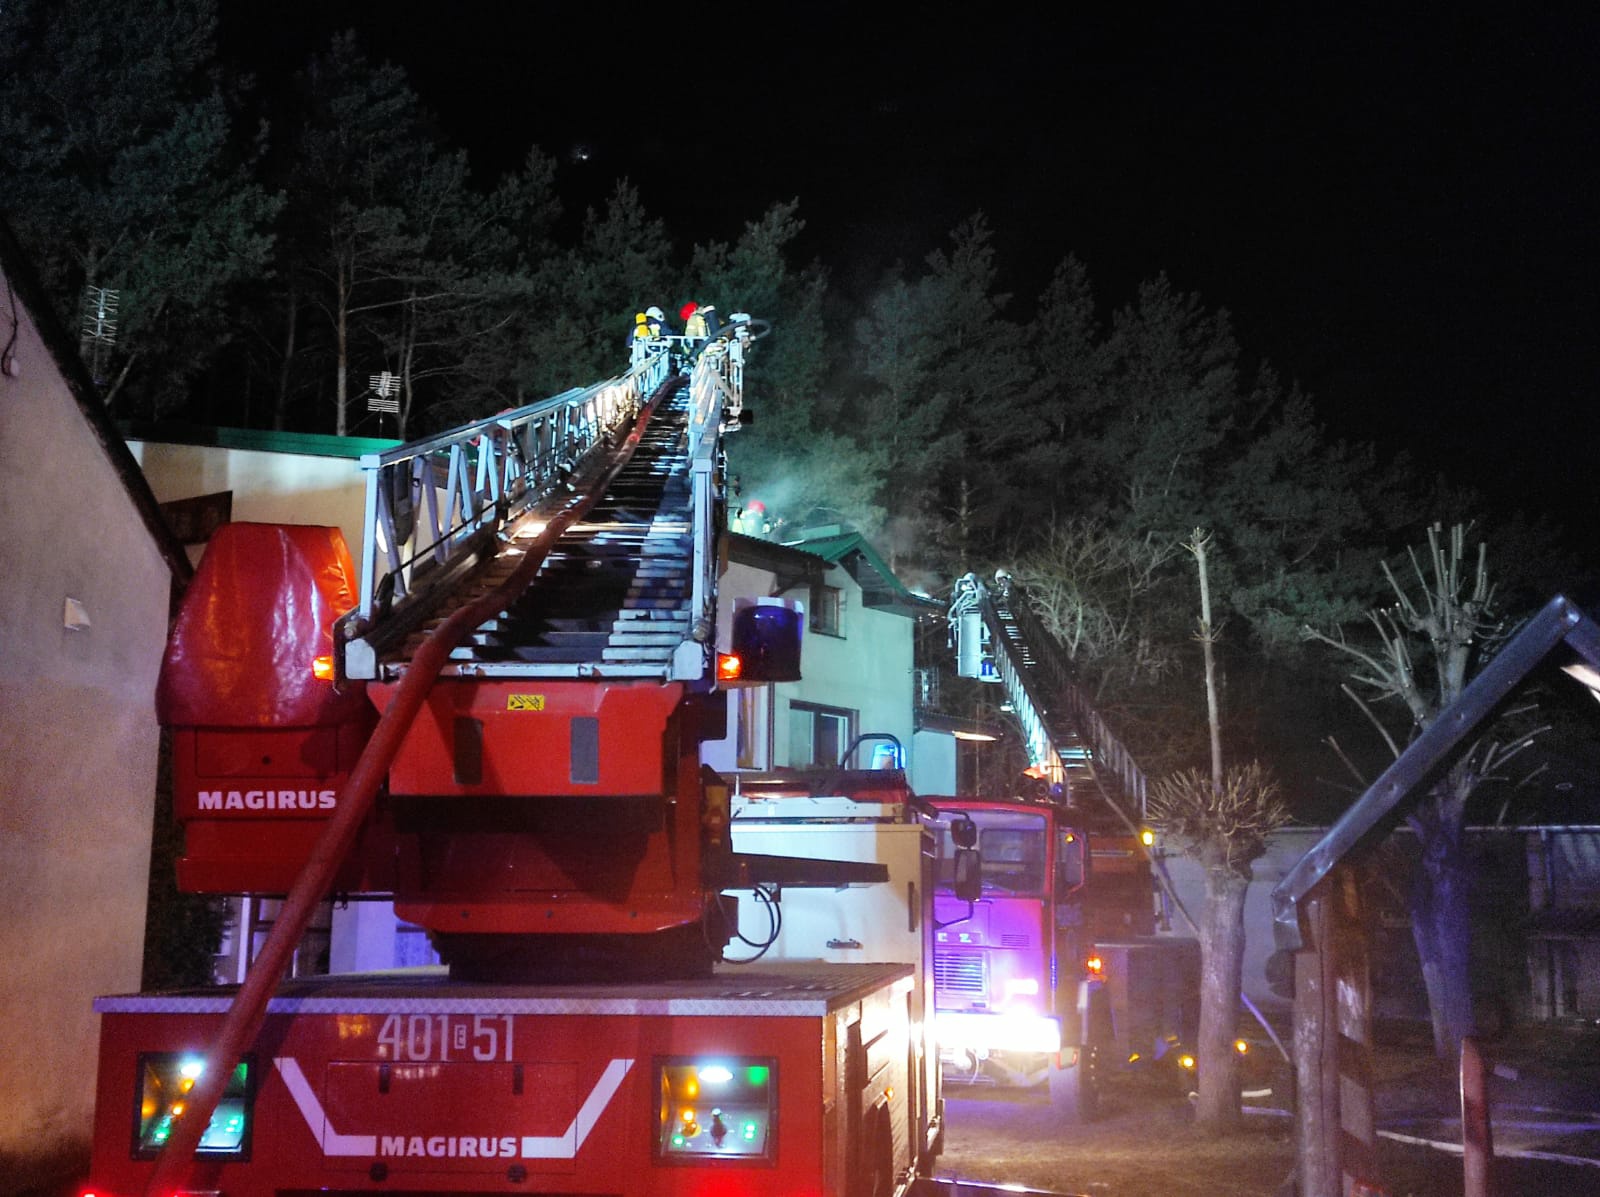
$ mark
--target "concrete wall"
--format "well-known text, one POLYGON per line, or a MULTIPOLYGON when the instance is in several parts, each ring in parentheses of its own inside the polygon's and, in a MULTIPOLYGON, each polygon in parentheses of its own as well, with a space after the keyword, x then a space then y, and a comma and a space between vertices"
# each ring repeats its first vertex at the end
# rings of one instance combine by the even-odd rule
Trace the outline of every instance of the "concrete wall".
POLYGON ((158 745, 153 694, 166 634, 171 573, 116 471, 22 305, 7 303, 0 315, 0 345, 9 342, 16 314, 15 375, 0 373, 0 643, 0 961, 0 1188, 3 1193, 22 1171, 15 1159, 81 1149, 90 1134, 98 1028, 90 1003, 97 993, 134 991, 139 985, 158 745))
MULTIPOLYGON (((1290 991, 1276 988, 1268 965, 1276 951, 1272 925, 1270 892, 1325 832, 1326 828, 1288 828, 1274 833, 1269 839, 1266 853, 1252 865, 1252 879, 1247 890, 1244 916, 1246 941, 1242 972, 1243 993, 1264 1010, 1286 1010, 1291 1004, 1290 991)), ((1202 919, 1204 910, 1204 874, 1198 863, 1171 845, 1158 842, 1157 849, 1162 855, 1182 906, 1197 923, 1202 919)), ((1172 934, 1187 936, 1198 935, 1179 909, 1173 907, 1168 911, 1172 934)))

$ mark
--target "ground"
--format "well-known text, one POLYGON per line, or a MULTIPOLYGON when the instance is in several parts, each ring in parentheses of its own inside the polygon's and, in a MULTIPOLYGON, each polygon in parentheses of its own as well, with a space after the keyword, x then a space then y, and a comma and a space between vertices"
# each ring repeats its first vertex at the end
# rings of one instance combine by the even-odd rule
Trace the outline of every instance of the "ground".
MULTIPOLYGON (((938 1170, 943 1175, 1101 1197, 1287 1197, 1295 1193, 1293 1124, 1281 1099, 1263 1094, 1248 1100, 1244 1126, 1236 1133, 1219 1137, 1203 1133, 1193 1125, 1191 1103, 1173 1087, 1135 1074, 1109 1080, 1102 1116, 1091 1124, 1063 1129, 1054 1125, 1047 1106, 1024 1099, 947 1099, 947 1145, 938 1170)), ((1600 1035, 1544 1032, 1489 1046, 1488 1057, 1504 1074, 1490 1082, 1497 1148, 1507 1153, 1494 1161, 1493 1192, 1498 1196, 1600 1194, 1600 1168, 1540 1156, 1599 1155, 1600 1126, 1600 1035)), ((1459 1124, 1448 1121, 1459 1102, 1455 1072, 1434 1059, 1420 1030, 1389 1029, 1377 1055, 1380 1127, 1407 1138, 1442 1144, 1459 1142, 1459 1124)), ((1389 1197, 1463 1197, 1463 1163, 1458 1151, 1380 1138, 1380 1193, 1389 1197)))

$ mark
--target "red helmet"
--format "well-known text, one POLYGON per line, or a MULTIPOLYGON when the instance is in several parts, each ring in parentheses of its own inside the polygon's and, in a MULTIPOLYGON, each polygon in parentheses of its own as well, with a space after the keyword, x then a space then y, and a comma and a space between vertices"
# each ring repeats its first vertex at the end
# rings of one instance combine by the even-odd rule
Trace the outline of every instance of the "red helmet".
POLYGON ((683 305, 680 309, 680 320, 687 321, 698 309, 698 305, 692 301, 683 305))

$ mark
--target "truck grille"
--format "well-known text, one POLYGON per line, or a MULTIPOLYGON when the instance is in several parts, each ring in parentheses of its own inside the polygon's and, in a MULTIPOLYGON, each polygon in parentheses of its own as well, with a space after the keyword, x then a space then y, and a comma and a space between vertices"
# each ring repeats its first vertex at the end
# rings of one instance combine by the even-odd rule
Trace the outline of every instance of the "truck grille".
POLYGON ((987 993, 986 957, 980 952, 936 952, 934 962, 935 983, 936 989, 945 993, 985 999, 987 993))

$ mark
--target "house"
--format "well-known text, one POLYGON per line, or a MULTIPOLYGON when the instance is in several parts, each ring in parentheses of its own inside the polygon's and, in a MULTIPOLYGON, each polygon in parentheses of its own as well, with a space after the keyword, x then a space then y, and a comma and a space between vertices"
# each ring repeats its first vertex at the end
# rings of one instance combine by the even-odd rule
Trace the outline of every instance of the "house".
POLYGON ((189 578, 189 561, 162 522, 154 496, 108 417, 71 337, 54 322, 48 301, 7 229, 0 225, 0 505, 8 529, 0 542, 0 868, 0 957, 8 963, 0 987, 0 1097, 9 1115, 0 1125, 0 1192, 87 1155, 99 1030, 90 1002, 99 993, 132 991, 140 986, 159 741, 153 698, 174 591, 189 578))
POLYGON ((915 718, 916 668, 914 653, 916 619, 942 613, 942 606, 908 591, 866 538, 858 532, 831 526, 784 545, 732 532, 727 537, 727 564, 719 583, 718 648, 728 648, 731 614, 739 602, 770 597, 798 603, 805 616, 802 680, 733 690, 729 700, 729 738, 704 745, 702 760, 719 772, 836 767, 859 737, 868 737, 850 759, 863 769, 894 759, 906 768, 914 791, 950 792, 954 784, 954 744, 946 733, 919 734, 915 718), (929 767, 918 771, 925 754, 929 767))
POLYGON ((277 431, 162 425, 128 425, 124 430, 129 447, 162 507, 168 522, 197 562, 205 540, 219 524, 231 521, 313 524, 339 527, 353 555, 359 560, 364 527, 365 475, 356 465, 363 455, 381 452, 399 443, 392 440, 277 431))

